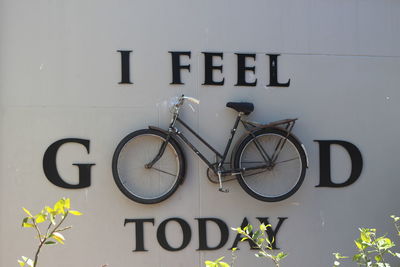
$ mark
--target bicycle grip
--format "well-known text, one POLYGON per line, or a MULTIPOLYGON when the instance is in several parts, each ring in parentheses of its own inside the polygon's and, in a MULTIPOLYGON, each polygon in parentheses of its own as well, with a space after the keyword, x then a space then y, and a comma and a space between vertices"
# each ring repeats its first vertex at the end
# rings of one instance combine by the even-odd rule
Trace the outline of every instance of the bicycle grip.
POLYGON ((200 100, 197 99, 192 97, 185 97, 186 99, 196 104, 200 104, 200 100))

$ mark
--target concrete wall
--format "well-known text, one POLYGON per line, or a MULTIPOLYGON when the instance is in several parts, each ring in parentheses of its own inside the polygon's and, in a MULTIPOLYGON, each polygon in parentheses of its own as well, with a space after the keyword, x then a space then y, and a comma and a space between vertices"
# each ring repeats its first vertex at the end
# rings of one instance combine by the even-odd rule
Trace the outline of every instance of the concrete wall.
MULTIPOLYGON (((45 249, 41 258, 41 266, 100 266, 107 263, 112 267, 133 266, 202 266, 204 260, 230 255, 229 249, 236 235, 231 231, 227 244, 220 250, 208 252, 198 252, 198 230, 196 217, 218 217, 230 226, 239 226, 245 216, 253 225, 258 223, 256 217, 268 217, 275 227, 279 217, 287 217, 277 235, 278 246, 289 255, 281 266, 329 266, 333 262, 332 252, 352 253, 359 226, 375 226, 384 233, 394 233, 389 216, 398 213, 399 159, 398 128, 400 67, 400 2, 385 0, 316 0, 186 1, 180 0, 124 1, 0 0, 0 224, 0 266, 14 266, 20 255, 31 256, 34 248, 33 231, 21 230, 22 206, 35 211, 63 196, 71 197, 73 207, 83 212, 85 216, 69 220, 74 227, 66 236, 66 245, 45 249), (309 154, 310 166, 300 190, 290 198, 276 203, 261 202, 247 195, 236 182, 229 182, 230 194, 217 193, 217 187, 206 180, 206 166, 187 150, 188 170, 185 182, 170 199, 155 205, 141 205, 126 198, 115 185, 111 170, 111 159, 116 146, 125 135, 150 124, 165 127, 169 120, 168 104, 171 98, 183 93, 200 99, 200 105, 184 109, 183 118, 213 145, 222 150, 236 114, 225 106, 226 101, 247 101, 255 103, 255 110, 249 118, 265 122, 299 116, 294 132, 303 142, 309 154), (358 147, 363 157, 364 165, 360 178, 352 185, 341 188, 319 188, 319 148, 315 140, 345 140, 358 147), (45 178, 42 166, 43 154, 54 141, 71 137, 90 140, 90 154, 78 145, 65 145, 56 160, 61 174, 75 182, 79 171, 72 163, 93 163, 90 188, 70 190, 55 186, 45 178), (156 229, 161 222, 170 217, 180 217, 189 223, 193 237, 188 247, 178 252, 169 252, 160 247, 156 238, 156 229), (248 72, 249 82, 257 77, 257 87, 236 87, 236 57, 234 53, 255 53, 255 77, 248 72), (216 72, 215 80, 225 78, 225 86, 204 86, 204 58, 202 52, 224 52, 223 60, 217 60, 215 64, 223 64, 223 74, 216 72), (133 252, 135 239, 133 224, 124 225, 125 218, 155 218, 155 225, 145 224, 145 245, 149 252, 133 252), (182 57, 183 63, 191 65, 191 72, 182 71, 183 85, 172 85, 171 55, 167 51, 191 51, 191 58, 182 57), (267 87, 270 78, 267 54, 279 53, 279 81, 284 82, 291 78, 290 87, 267 87), (117 50, 131 50, 131 85, 121 84, 121 57, 117 50)), ((332 176, 338 183, 347 177, 350 169, 348 154, 338 146, 332 149, 332 176)), ((241 244, 237 266, 264 266, 262 262, 254 257, 246 244, 241 244)), ((179 244, 181 237, 178 226, 172 223, 167 230, 171 244, 179 244)), ((209 241, 215 244, 219 238, 217 229, 210 224, 209 241)))

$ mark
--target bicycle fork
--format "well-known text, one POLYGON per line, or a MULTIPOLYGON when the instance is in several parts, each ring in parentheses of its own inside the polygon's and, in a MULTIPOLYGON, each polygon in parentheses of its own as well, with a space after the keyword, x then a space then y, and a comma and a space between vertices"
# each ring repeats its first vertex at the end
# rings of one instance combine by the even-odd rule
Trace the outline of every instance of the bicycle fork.
POLYGON ((144 165, 146 166, 143 166, 147 169, 151 169, 156 162, 160 159, 165 151, 165 150, 170 138, 170 134, 169 136, 168 134, 166 139, 161 146, 159 151, 158 153, 152 161, 144 165))

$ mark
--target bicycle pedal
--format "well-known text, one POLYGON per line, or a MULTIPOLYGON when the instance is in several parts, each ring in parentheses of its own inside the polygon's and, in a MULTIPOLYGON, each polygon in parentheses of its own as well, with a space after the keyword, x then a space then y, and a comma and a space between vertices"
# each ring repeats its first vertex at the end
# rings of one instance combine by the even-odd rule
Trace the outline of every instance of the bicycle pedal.
POLYGON ((229 193, 229 189, 221 188, 219 188, 219 191, 225 193, 229 193))

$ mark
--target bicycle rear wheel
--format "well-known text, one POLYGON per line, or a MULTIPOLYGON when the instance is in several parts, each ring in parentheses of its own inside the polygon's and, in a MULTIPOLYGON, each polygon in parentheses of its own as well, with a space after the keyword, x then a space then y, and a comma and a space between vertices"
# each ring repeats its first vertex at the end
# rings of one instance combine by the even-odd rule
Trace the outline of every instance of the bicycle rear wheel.
POLYGON ((240 144, 235 154, 234 161, 234 169, 242 169, 241 173, 237 175, 238 181, 242 188, 250 195, 259 200, 269 202, 274 202, 283 200, 294 194, 299 188, 304 180, 306 168, 306 154, 301 144, 292 136, 281 130, 273 128, 269 128, 253 132, 254 136, 248 135, 240 144), (243 170, 243 168, 254 168, 250 170, 243 170), (280 144, 283 145, 280 150, 280 144))
POLYGON ((182 151, 176 142, 170 138, 164 152, 158 161, 150 168, 145 168, 145 165, 151 162, 159 152, 162 145, 166 140, 167 135, 159 131, 148 129, 143 129, 132 133, 125 137, 118 145, 114 153, 112 163, 112 170, 115 182, 121 191, 130 199, 143 204, 152 204, 161 202, 171 196, 177 189, 183 178, 185 170, 185 164, 182 151))

